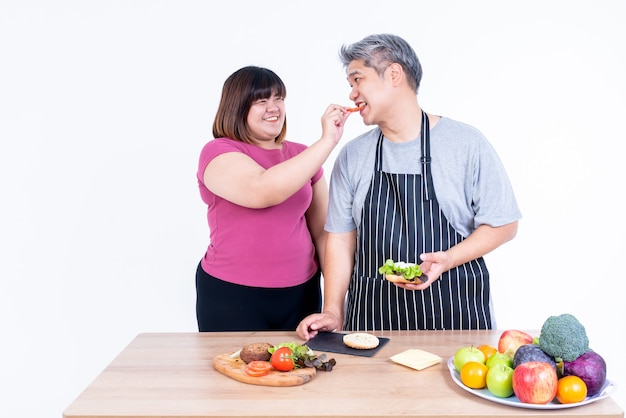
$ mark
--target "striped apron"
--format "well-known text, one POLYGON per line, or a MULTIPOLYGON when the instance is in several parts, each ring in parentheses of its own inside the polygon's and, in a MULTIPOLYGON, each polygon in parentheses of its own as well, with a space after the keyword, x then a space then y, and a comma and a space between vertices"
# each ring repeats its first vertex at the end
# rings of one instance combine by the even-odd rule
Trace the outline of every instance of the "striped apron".
POLYGON ((425 290, 412 291, 401 288, 385 280, 377 270, 389 257, 395 261, 419 262, 419 254, 426 252, 444 251, 465 239, 450 224, 440 209, 435 195, 430 167, 430 142, 428 116, 422 111, 421 143, 422 157, 422 174, 396 174, 383 172, 383 133, 379 136, 376 153, 375 169, 367 194, 358 231, 354 268, 348 291, 344 329, 349 331, 384 330, 439 330, 462 329, 491 329, 489 273, 482 257, 471 261, 446 272, 425 290))

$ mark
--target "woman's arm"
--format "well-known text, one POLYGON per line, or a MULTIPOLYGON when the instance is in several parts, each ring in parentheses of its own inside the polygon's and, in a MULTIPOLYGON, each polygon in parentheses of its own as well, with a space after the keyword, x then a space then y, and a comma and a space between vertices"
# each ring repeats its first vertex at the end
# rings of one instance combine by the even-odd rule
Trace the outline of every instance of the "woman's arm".
POLYGON ((251 208, 265 208, 281 203, 292 195, 311 179, 328 157, 341 138, 345 121, 351 113, 343 111, 342 107, 337 105, 329 105, 322 117, 322 128, 323 132, 321 138, 295 157, 267 169, 263 168, 252 159, 243 153, 233 152, 222 154, 214 158, 207 166, 203 174, 203 181, 207 188, 217 195, 236 204, 251 208))

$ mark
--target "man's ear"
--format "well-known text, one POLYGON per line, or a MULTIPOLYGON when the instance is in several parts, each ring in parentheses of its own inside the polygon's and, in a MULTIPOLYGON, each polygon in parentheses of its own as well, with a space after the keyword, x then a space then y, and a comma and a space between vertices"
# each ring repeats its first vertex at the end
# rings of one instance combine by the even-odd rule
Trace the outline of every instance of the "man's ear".
POLYGON ((397 86, 405 79, 405 75, 403 69, 401 65, 397 63, 393 63, 388 66, 387 70, 389 73, 390 78, 392 82, 392 85, 397 86))

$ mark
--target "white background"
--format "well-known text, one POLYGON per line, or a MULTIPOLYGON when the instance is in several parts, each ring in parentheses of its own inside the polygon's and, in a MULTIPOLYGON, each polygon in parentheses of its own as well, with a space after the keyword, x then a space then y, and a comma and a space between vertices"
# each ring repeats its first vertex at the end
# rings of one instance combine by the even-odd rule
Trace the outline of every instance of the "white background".
MULTIPOLYGON (((547 316, 570 312, 586 326, 593 348, 607 360, 609 377, 619 385, 613 399, 626 406, 626 372, 623 360, 626 308, 622 292, 624 273, 623 159, 620 151, 624 143, 626 3, 618 0, 578 1, 315 1, 309 6, 297 1, 90 1, 0 0, 0 346, 1 416, 56 418, 138 332, 196 332, 194 272, 209 240, 204 207, 198 195, 195 174, 199 150, 211 137, 211 126, 224 79, 239 67, 251 64, 273 68, 287 84, 288 138, 309 144, 320 136, 320 115, 330 102, 349 105, 346 77, 337 57, 338 47, 372 33, 391 32, 405 37, 416 49, 425 70, 419 97, 424 110, 476 125, 494 145, 507 168, 524 216, 516 239, 488 255, 499 328, 539 329, 547 316)), ((348 119, 344 142, 367 129, 357 114, 348 119)), ((334 153, 325 166, 329 175, 334 153)))

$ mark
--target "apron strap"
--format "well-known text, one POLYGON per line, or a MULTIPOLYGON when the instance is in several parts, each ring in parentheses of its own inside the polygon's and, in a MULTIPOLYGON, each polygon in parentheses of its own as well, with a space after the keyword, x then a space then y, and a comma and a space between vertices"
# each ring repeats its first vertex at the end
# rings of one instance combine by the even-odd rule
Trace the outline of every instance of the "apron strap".
MULTIPOLYGON (((422 167, 422 178, 424 185, 423 189, 424 193, 423 200, 427 201, 432 200, 434 193, 434 189, 431 170, 430 143, 430 134, 429 122, 427 114, 422 109, 422 123, 420 135, 421 141, 421 152, 422 156, 420 160, 422 167)), ((382 130, 379 135, 376 152, 375 167, 375 171, 382 171, 383 137, 382 130)))
POLYGON ((421 156, 422 172, 422 176, 424 184, 424 200, 427 201, 432 200, 434 193, 434 189, 431 170, 430 143, 430 135, 429 120, 427 115, 422 109, 421 145, 422 157, 421 156))
POLYGON ((382 153, 383 135, 382 131, 381 131, 378 138, 376 152, 375 167, 375 171, 378 172, 382 171, 382 153))

